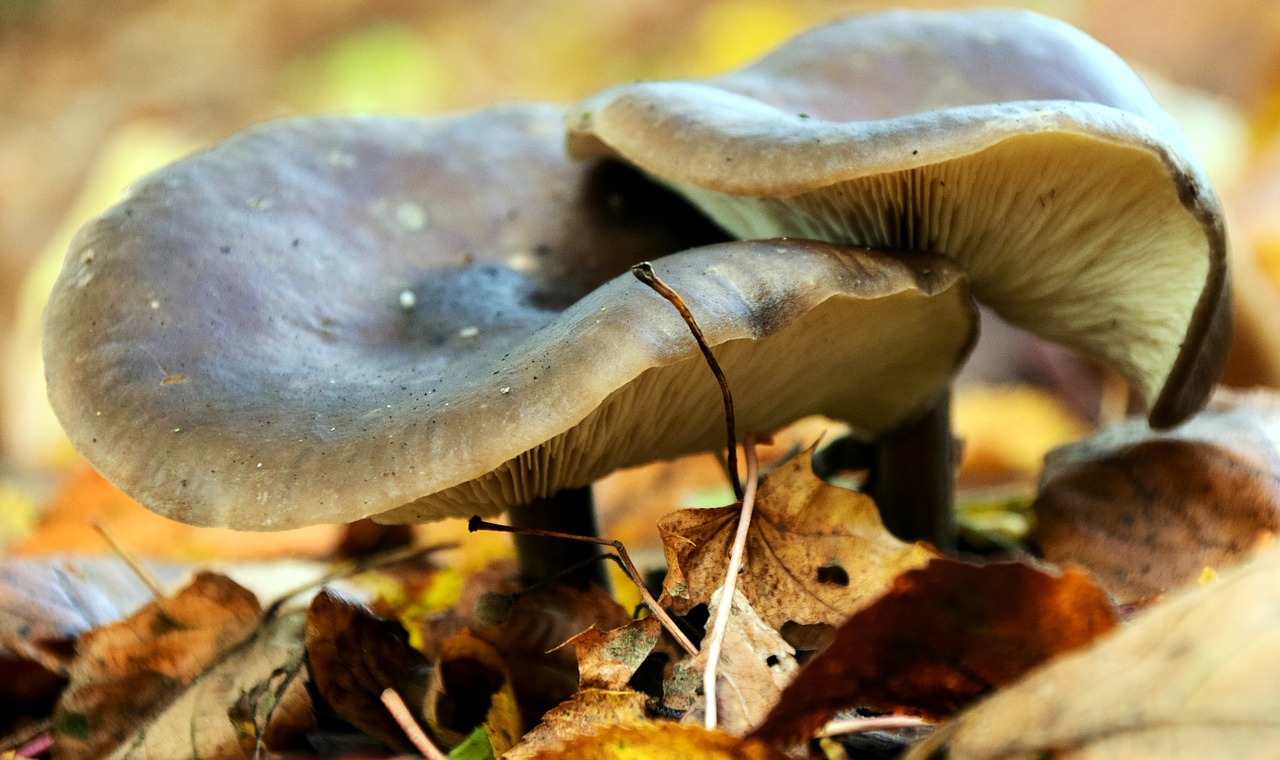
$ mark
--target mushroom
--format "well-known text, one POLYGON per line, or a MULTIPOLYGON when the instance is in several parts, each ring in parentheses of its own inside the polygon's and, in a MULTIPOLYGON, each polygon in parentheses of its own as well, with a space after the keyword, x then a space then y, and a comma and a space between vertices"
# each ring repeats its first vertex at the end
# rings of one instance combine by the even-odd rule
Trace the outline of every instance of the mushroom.
POLYGON ((720 234, 674 196, 611 161, 573 162, 563 153, 563 109, 527 104, 437 119, 334 117, 288 120, 255 127, 143 179, 118 204, 78 233, 45 312, 45 356, 50 399, 72 442, 103 475, 152 510, 187 523, 269 530, 372 516, 383 522, 412 522, 513 510, 516 522, 591 513, 582 488, 613 469, 722 446, 719 392, 678 314, 626 271, 633 262, 648 258, 692 308, 735 389, 738 419, 750 430, 770 430, 811 412, 843 417, 874 436, 921 414, 948 383, 974 341, 976 314, 964 277, 947 258, 925 253, 897 259, 847 246, 783 240, 728 243, 666 255, 720 234))
MULTIPOLYGON (((954 257, 970 276, 975 297, 1013 324, 1079 352, 1119 372, 1149 405, 1149 422, 1156 427, 1172 427, 1202 407, 1223 363, 1231 326, 1224 226, 1218 201, 1175 126, 1129 67, 1102 45, 1066 24, 1025 11, 982 10, 954 12, 891 11, 857 16, 811 30, 743 69, 702 81, 634 83, 589 97, 570 117, 570 153, 578 157, 619 157, 680 192, 736 237, 753 238, 787 235, 904 251, 935 251, 954 257)), ((950 500, 927 502, 909 492, 918 475, 907 475, 908 493, 880 492, 881 502, 904 517, 885 516, 896 530, 943 540, 950 500)), ((927 446, 946 445, 944 408, 917 430, 927 446)))

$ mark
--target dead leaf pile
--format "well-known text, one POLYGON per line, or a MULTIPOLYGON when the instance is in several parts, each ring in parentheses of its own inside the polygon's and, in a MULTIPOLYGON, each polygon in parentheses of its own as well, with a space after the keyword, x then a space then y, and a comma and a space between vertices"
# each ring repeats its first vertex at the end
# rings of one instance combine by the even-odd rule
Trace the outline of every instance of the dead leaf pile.
MULTIPOLYGON (((1119 625, 1116 605, 1083 571, 1028 561, 969 564, 891 537, 864 495, 826 484, 812 474, 807 452, 780 465, 762 481, 715 678, 716 726, 708 729, 708 647, 691 657, 652 616, 635 618, 603 591, 552 585, 523 590, 506 560, 463 576, 425 561, 399 564, 262 606, 253 592, 221 575, 200 572, 183 590, 156 599, 121 563, 19 559, 0 569, 0 655, 54 679, 26 682, 58 700, 49 733, 52 757, 257 757, 293 753, 348 757, 414 752, 420 739, 467 758, 615 757, 769 758, 841 751, 820 733, 914 715, 947 723, 916 749, 917 757, 942 748, 952 757, 1011 757, 1068 747, 1089 757, 1212 754, 1221 745, 1242 758, 1280 735, 1269 694, 1270 635, 1280 598, 1280 549, 1190 594, 1176 594, 1119 625), (402 700, 408 715, 392 715, 386 695, 402 700), (1232 719, 1250 725, 1236 737, 1223 734, 1232 719)), ((1060 454, 1045 477, 1036 535, 1050 556, 1093 568, 1123 602, 1249 552, 1273 529, 1274 450, 1257 400, 1232 398, 1173 437, 1151 438, 1123 429, 1060 454), (1180 550, 1198 536, 1199 553, 1183 557, 1180 550)), ((738 507, 675 511, 660 526, 670 567, 662 600, 695 642, 719 604, 738 507)), ((888 757, 908 746, 908 733, 883 736, 869 756, 888 757)), ((152 571, 168 583, 186 569, 153 564, 152 571)), ((30 700, 20 681, 5 685, 12 701, 30 700)))

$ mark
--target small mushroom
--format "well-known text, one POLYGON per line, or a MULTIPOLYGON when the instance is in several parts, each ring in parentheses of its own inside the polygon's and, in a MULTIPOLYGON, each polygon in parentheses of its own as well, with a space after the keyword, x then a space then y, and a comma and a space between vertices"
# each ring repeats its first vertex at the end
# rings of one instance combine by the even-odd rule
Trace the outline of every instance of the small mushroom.
POLYGON ((982 10, 957 12, 892 11, 853 17, 804 33, 752 65, 716 78, 691 82, 637 83, 609 89, 585 101, 570 119, 570 153, 579 157, 608 155, 628 161, 677 190, 737 237, 798 236, 893 250, 941 252, 955 258, 970 276, 975 297, 1010 322, 1109 366, 1127 379, 1149 406, 1153 426, 1174 426, 1203 406, 1223 364, 1231 326, 1225 237, 1220 205, 1178 131, 1130 68, 1107 48, 1066 24, 1024 11, 982 10))
POLYGON ((187 523, 272 530, 372 516, 383 522, 423 521, 539 505, 618 468, 724 445, 719 391, 677 312, 626 272, 631 263, 647 258, 689 304, 731 381, 743 430, 770 430, 812 412, 844 418, 875 436, 926 410, 963 360, 974 340, 976 316, 965 279, 948 259, 926 253, 896 259, 847 246, 781 240, 731 243, 668 254, 720 234, 678 199, 616 163, 570 161, 563 149, 563 110, 547 106, 516 106, 443 119, 325 118, 289 120, 256 127, 139 181, 121 202, 77 235, 46 311, 45 353, 50 399, 73 443, 107 478, 151 509, 187 523))

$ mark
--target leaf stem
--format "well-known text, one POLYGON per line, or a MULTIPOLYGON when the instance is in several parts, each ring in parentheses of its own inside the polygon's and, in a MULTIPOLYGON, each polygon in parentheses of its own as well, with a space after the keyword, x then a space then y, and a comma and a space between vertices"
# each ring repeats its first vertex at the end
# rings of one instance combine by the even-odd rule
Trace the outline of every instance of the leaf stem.
POLYGON ((554 531, 516 528, 486 521, 477 516, 473 516, 468 523, 469 532, 484 530, 530 536, 553 538, 593 543, 610 547, 614 550, 629 576, 637 587, 645 605, 684 650, 691 655, 696 655, 699 651, 648 591, 642 576, 634 564, 621 541, 554 531))
POLYGON ((721 588, 719 601, 708 639, 703 688, 706 701, 705 714, 705 727, 709 730, 715 730, 717 725, 717 707, 716 688, 718 665, 736 592, 737 579, 742 567, 757 488, 759 465, 755 448, 757 440, 754 435, 748 437, 744 447, 747 466, 747 478, 746 489, 742 499, 739 521, 726 570, 726 576, 721 588))

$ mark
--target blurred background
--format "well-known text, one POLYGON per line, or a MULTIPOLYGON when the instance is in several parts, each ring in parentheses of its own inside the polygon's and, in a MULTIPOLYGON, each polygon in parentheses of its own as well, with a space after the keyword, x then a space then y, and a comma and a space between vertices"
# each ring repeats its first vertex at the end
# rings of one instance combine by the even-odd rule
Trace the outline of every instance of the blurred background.
MULTIPOLYGON (((117 525, 134 519, 133 506, 78 463, 47 408, 39 356, 39 314, 70 237, 85 220, 109 205, 133 177, 253 123, 281 116, 332 111, 372 111, 411 114, 468 109, 511 99, 570 102, 609 84, 640 78, 682 78, 712 74, 743 63, 813 23, 885 4, 844 0, 24 0, 0 0, 0 491, 0 546, 15 552, 102 547, 99 538, 66 529, 49 539, 31 528, 56 522, 59 508, 75 523, 91 510, 105 510, 117 525)), ((1275 283, 1280 282, 1280 2, 1268 0, 1046 0, 1016 4, 1072 22, 1109 45, 1139 69, 1197 146, 1229 210, 1241 320, 1228 380, 1241 385, 1280 384, 1280 308, 1275 283)), ((1078 379, 1072 366, 993 326, 985 360, 959 401, 958 424, 968 439, 964 476, 975 485, 1012 482, 1029 489, 1045 448, 1083 434, 1097 420, 1101 378, 1078 379)), ((685 490, 661 495, 663 511, 698 501, 697 486, 718 474, 686 478, 665 467, 606 483, 602 498, 624 498, 636 488, 685 490)), ((175 541, 161 531, 139 529, 141 549, 192 557, 227 550, 217 532, 175 541)), ((307 552, 322 554, 334 536, 298 539, 307 552)), ((906 3, 897 6, 956 7, 968 2, 906 3)), ((272 551, 290 551, 289 542, 271 538, 272 551)))

